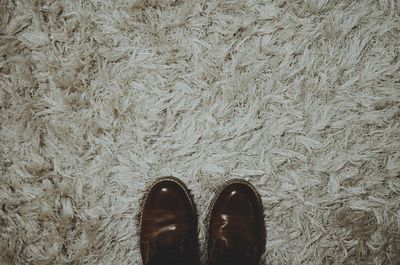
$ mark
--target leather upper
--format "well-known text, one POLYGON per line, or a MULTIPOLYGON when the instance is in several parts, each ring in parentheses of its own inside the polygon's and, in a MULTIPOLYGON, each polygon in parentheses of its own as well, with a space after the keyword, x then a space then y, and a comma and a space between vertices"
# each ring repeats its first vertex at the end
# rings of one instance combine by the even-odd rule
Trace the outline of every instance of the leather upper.
POLYGON ((197 242, 197 218, 194 204, 188 190, 184 184, 175 178, 165 178, 156 182, 148 191, 142 206, 141 219, 140 244, 142 259, 144 265, 181 264, 196 264, 198 255, 197 242))
POLYGON ((225 264, 236 265, 259 265, 261 256, 265 249, 266 235, 262 204, 258 194, 251 184, 242 180, 229 182, 221 188, 213 203, 210 215, 208 234, 208 246, 209 258, 208 263, 211 265, 221 265, 225 264))

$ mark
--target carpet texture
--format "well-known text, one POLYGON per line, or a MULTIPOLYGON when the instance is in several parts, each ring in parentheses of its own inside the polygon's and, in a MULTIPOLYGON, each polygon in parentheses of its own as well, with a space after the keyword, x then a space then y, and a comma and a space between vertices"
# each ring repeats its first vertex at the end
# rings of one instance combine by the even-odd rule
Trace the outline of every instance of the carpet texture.
POLYGON ((219 185, 230 178, 244 178, 252 182, 262 195, 268 234, 263 264, 400 264, 400 3, 395 0, 364 1, 292 0, 263 1, 253 0, 147 0, 129 1, 37 0, 33 1, 1 0, 0 8, 0 264, 141 264, 136 231, 140 200, 147 186, 159 176, 171 175, 181 178, 192 191, 198 208, 201 244, 205 239, 205 220, 211 198, 219 185))

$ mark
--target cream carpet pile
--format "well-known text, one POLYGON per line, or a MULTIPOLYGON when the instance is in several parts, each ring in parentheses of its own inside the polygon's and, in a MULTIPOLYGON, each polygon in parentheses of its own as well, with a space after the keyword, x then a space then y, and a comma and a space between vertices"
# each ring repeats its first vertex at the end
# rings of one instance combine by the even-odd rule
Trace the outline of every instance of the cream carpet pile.
POLYGON ((141 264, 136 231, 140 200, 147 186, 159 176, 171 175, 181 178, 193 192, 199 213, 200 241, 204 244, 207 209, 217 187, 229 178, 244 178, 252 182, 262 195, 268 232, 264 264, 400 264, 400 3, 396 0, 363 1, 293 0, 262 1, 258 0, 110 0, 106 1, 60 0, 1 0, 0 8, 0 264, 141 264))

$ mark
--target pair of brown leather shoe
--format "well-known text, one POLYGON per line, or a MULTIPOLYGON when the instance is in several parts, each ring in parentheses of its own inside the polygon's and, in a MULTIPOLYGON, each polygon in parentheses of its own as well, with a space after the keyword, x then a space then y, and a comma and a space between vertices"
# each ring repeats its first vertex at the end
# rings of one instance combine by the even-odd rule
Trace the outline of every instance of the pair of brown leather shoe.
MULTIPOLYGON (((166 177, 158 180, 151 186, 145 196, 140 217, 140 246, 142 258, 144 265, 195 265, 199 264, 197 230, 197 215, 195 205, 188 189, 180 180, 172 177, 166 177)), ((209 216, 208 237, 208 265, 258 265, 265 248, 266 240, 266 233, 262 203, 259 195, 255 189, 249 182, 242 180, 231 180, 224 184, 218 191, 212 203, 209 216)))

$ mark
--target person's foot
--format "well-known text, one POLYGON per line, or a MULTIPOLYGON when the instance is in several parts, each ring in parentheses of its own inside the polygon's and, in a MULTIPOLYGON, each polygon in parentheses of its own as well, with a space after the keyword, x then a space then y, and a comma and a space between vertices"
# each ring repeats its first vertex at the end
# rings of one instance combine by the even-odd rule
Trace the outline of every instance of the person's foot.
POLYGON ((259 195, 253 186, 249 182, 242 180, 231 180, 221 187, 217 193, 211 206, 211 210, 209 218, 208 237, 208 265, 256 265, 260 264, 261 257, 265 250, 266 240, 266 231, 264 219, 262 202, 259 195))
POLYGON ((198 264, 197 216, 194 204, 189 191, 185 185, 178 179, 171 177, 167 177, 158 180, 150 187, 146 194, 144 199, 140 216, 140 247, 143 265, 179 265, 198 264))

